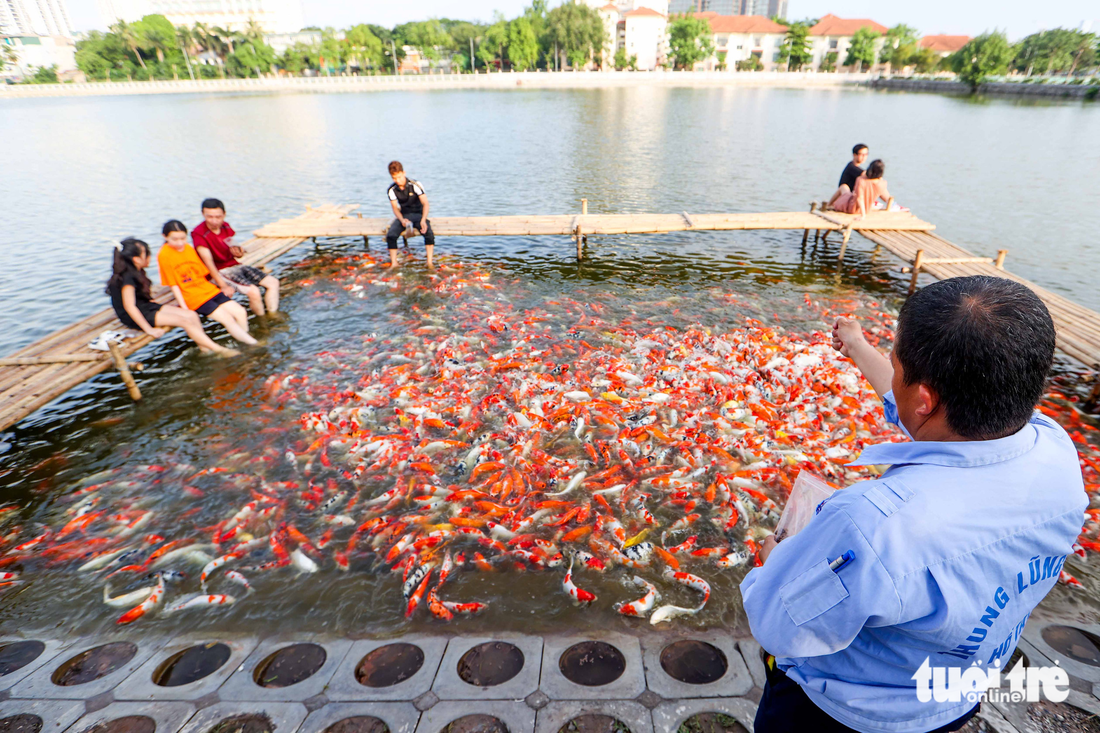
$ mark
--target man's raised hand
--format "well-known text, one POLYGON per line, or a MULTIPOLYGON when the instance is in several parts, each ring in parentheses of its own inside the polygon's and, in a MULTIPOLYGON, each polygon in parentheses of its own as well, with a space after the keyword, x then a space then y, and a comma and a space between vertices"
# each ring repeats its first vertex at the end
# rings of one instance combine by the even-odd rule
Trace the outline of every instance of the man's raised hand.
POLYGON ((841 316, 837 318, 834 324, 832 334, 832 346, 846 357, 852 358, 851 347, 857 343, 865 341, 861 324, 854 319, 841 316))

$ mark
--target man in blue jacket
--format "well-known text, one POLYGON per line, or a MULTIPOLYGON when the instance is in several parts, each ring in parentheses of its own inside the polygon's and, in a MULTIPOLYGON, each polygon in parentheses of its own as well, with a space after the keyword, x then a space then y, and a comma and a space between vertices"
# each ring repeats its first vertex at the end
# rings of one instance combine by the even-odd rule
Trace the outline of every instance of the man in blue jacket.
POLYGON ((778 543, 769 538, 760 554, 765 564, 749 573, 740 586, 754 638, 776 658, 756 717, 756 733, 859 731, 866 733, 920 733, 958 730, 978 709, 966 696, 955 702, 918 699, 916 678, 922 666, 967 668, 1003 664, 1010 658, 1030 613, 1057 582, 1061 568, 1081 529, 1087 501, 1076 450, 1062 427, 1033 409, 1043 393, 1055 346, 1055 331, 1047 308, 1031 290, 1010 280, 977 276, 940 281, 914 294, 900 310, 893 352, 887 359, 866 341, 859 323, 841 317, 834 327, 834 346, 853 360, 883 400, 887 419, 900 427, 912 441, 869 446, 853 464, 889 466, 879 479, 858 483, 834 494, 801 533, 778 543))

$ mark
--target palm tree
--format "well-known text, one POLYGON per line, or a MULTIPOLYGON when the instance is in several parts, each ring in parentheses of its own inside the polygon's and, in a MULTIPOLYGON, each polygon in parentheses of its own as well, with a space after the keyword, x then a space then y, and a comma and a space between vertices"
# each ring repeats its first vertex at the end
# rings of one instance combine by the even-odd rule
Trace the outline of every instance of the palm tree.
POLYGON ((140 38, 133 26, 120 19, 118 22, 110 27, 111 32, 115 33, 132 52, 136 57, 143 69, 147 69, 138 49, 140 38))
POLYGON ((193 32, 185 26, 180 26, 176 28, 177 41, 184 55, 190 79, 194 81, 195 77, 190 60, 190 50, 195 46, 195 40, 193 32))
POLYGON ((263 42, 265 34, 263 27, 254 18, 250 18, 247 23, 245 30, 242 35, 245 40, 252 42, 263 42))
POLYGON ((239 33, 216 26, 211 29, 213 34, 221 44, 228 48, 228 55, 234 54, 234 44, 240 41, 241 37, 239 33))
POLYGON ((0 73, 9 65, 13 66, 17 65, 18 59, 18 52, 14 46, 0 41, 0 73))

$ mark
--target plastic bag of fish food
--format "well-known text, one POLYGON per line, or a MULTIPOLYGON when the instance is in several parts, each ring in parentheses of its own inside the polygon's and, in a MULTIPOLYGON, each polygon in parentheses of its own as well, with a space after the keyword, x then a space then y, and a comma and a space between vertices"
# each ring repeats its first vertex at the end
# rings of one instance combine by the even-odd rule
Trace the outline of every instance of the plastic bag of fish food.
POLYGON ((794 485, 775 532, 777 541, 796 535, 807 525, 820 509, 821 505, 837 490, 821 477, 803 469, 796 478, 794 485))

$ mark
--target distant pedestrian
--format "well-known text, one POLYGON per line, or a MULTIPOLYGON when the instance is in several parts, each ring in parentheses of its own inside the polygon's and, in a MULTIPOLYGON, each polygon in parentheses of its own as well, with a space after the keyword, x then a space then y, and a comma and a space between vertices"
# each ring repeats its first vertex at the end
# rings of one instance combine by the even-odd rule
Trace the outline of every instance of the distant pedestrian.
POLYGON ((418 231, 423 235, 426 249, 427 267, 433 267, 433 256, 435 239, 428 216, 430 206, 423 186, 418 181, 408 179, 401 163, 393 160, 387 167, 394 182, 388 189, 388 198, 396 218, 390 226, 386 236, 391 266, 397 266, 397 239, 403 232, 418 231))
POLYGON ((845 167, 840 178, 837 190, 828 203, 827 207, 833 208, 836 200, 843 194, 854 192, 856 180, 865 172, 862 166, 869 154, 869 148, 861 143, 854 146, 852 150, 852 159, 845 167))
POLYGON ((210 271, 187 240, 188 231, 185 225, 176 219, 165 224, 162 230, 166 240, 158 255, 158 264, 163 285, 171 287, 178 303, 181 307, 221 323, 237 341, 251 345, 258 343, 249 333, 247 310, 231 299, 208 279, 210 271))
POLYGON ((833 206, 835 210, 850 214, 856 214, 861 218, 874 209, 876 203, 881 199, 888 207, 890 196, 884 174, 885 167, 882 160, 874 160, 868 167, 867 171, 857 179, 853 191, 839 196, 833 206))
POLYGON ((164 336, 168 328, 181 327, 202 351, 235 356, 238 352, 219 345, 208 337, 204 331, 199 317, 195 312, 178 307, 156 303, 151 298, 151 283, 144 270, 151 262, 151 250, 145 242, 134 238, 126 238, 114 252, 113 272, 106 289, 116 314, 125 327, 142 331, 155 339, 164 336))
POLYGON ((258 316, 278 312, 280 299, 280 284, 278 279, 254 267, 242 264, 236 259, 244 256, 244 249, 232 242, 235 232, 225 219, 226 213, 224 204, 217 198, 207 198, 202 203, 201 208, 204 219, 191 233, 195 249, 210 272, 213 282, 229 296, 234 288, 248 298, 252 311, 258 316), (260 288, 264 288, 265 292, 261 294, 260 288))

